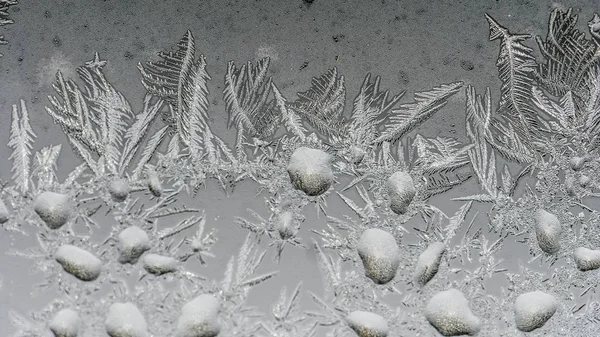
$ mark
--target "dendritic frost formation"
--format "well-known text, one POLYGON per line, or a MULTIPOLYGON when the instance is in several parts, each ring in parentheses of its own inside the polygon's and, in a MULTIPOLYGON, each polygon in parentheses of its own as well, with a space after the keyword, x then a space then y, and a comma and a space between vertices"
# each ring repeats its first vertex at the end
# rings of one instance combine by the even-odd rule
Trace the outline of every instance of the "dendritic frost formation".
MULTIPOLYGON (((569 11, 553 10, 546 37, 535 38, 543 59, 535 60, 529 35, 514 34, 487 14, 491 40, 500 43, 497 65, 501 87, 496 105, 489 87, 482 96, 476 88, 458 83, 441 84, 403 101, 404 92, 396 94, 380 88, 380 77, 367 74, 350 108, 346 106, 346 81, 335 68, 312 80, 311 86, 294 99, 285 96, 269 75, 269 57, 238 66, 232 61, 227 64, 223 93, 229 128, 236 130, 233 148, 211 129, 206 57, 197 54, 193 34, 188 31, 173 50, 159 53, 159 59, 137 65, 146 91, 142 111, 134 111, 125 97, 112 86, 102 71, 108 64, 98 55, 77 70, 80 82, 57 75, 46 111, 64 132, 71 147, 81 161, 61 182, 56 175, 61 145, 47 146, 33 153, 35 137, 24 101, 13 106, 10 138, 12 178, 0 191, 0 223, 13 235, 34 236, 38 246, 8 251, 14 256, 31 259, 35 271, 44 275, 38 289, 58 289, 62 295, 44 308, 28 314, 9 312, 18 336, 183 336, 187 337, 248 336, 293 337, 304 336, 424 336, 441 335, 519 336, 523 333, 560 336, 597 335, 600 331, 600 302, 594 298, 600 271, 600 212, 597 201, 600 184, 600 17, 596 14, 588 24, 590 36, 575 29, 578 17, 569 11), (236 221, 248 234, 238 253, 230 259, 220 282, 189 271, 190 264, 210 265, 211 249, 219 237, 211 227, 205 211, 181 205, 179 195, 196 195, 210 178, 227 193, 241 180, 252 180, 266 195, 266 211, 249 210, 236 221), (326 290, 321 294, 303 291, 300 282, 291 293, 284 288, 268 316, 246 303, 250 289, 264 282, 273 282, 278 272, 258 272, 267 254, 279 263, 286 249, 315 249, 326 290), (463 89, 466 94, 466 128, 469 144, 447 137, 429 138, 414 131, 463 89), (477 180, 481 192, 454 198, 458 209, 450 216, 434 205, 439 197, 469 180, 477 180), (309 211, 327 217, 326 229, 313 229, 314 239, 298 236, 309 211), (510 267, 505 248, 530 250, 531 259, 510 267), (333 199, 339 199, 354 213, 336 217, 326 206, 333 199), (97 230, 108 217, 112 224, 108 236, 98 239, 97 230), (300 301, 305 295, 313 301, 314 308, 300 308, 300 301)), ((0 20, 4 19, 9 2, 0 0, 0 20)))

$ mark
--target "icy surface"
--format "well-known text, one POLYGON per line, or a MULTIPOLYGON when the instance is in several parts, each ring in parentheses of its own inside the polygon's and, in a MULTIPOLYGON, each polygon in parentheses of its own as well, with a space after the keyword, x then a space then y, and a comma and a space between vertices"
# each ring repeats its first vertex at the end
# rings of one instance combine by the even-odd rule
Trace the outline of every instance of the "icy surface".
POLYGON ((121 232, 118 237, 119 252, 120 254, 118 262, 135 264, 139 258, 143 253, 151 248, 150 240, 146 232, 142 229, 136 226, 130 226, 121 232))
POLYGON ((390 207, 392 211, 398 214, 404 214, 410 204, 416 193, 416 189, 414 185, 413 180, 409 173, 402 171, 398 171, 389 177, 387 183, 390 200, 390 207))
POLYGON ((525 293, 518 296, 515 302, 515 320, 518 329, 525 332, 530 332, 543 326, 554 314, 558 308, 558 302, 554 296, 540 291, 535 291, 533 292, 525 293))
POLYGON ((49 328, 53 333, 55 337, 75 337, 78 335, 80 322, 79 314, 75 311, 71 309, 67 308, 59 311, 52 319, 49 324, 49 328))
POLYGON ((331 165, 331 156, 327 153, 321 150, 304 147, 300 147, 294 151, 290 158, 287 170, 294 188, 301 190, 310 196, 315 196, 320 195, 327 191, 333 183, 334 177, 331 165))
POLYGON ((69 245, 63 245, 55 252, 55 259, 61 264, 65 271, 84 281, 93 281, 100 275, 102 267, 102 261, 90 252, 75 246, 69 245))
POLYGON ((576 248, 573 255, 577 266, 581 271, 587 271, 596 269, 600 268, 600 250, 592 250, 584 247, 576 248))
POLYGON ((157 275, 161 275, 167 273, 176 271, 179 264, 179 261, 176 259, 171 257, 154 254, 146 254, 143 258, 143 264, 145 269, 150 273, 157 275))
POLYGON ((441 242, 434 242, 428 246, 426 250, 419 256, 415 270, 414 276, 414 280, 421 285, 424 285, 432 279, 438 271, 441 259, 446 250, 446 245, 441 242))
POLYGON ((357 247, 358 253, 363 262, 366 276, 373 280, 376 284, 384 284, 389 282, 395 277, 400 261, 399 255, 400 251, 395 238, 388 232, 378 229, 373 228, 364 231, 359 240, 357 247))
POLYGON ((218 319, 218 315, 220 311, 220 305, 216 298, 211 295, 204 294, 195 298, 184 305, 181 310, 181 315, 178 320, 177 325, 177 337, 216 337, 220 332, 221 328, 218 319))
POLYGON ((562 230, 560 222, 556 216, 544 210, 538 210, 535 218, 536 222, 536 234, 539 246, 543 251, 549 254, 557 253, 560 249, 560 242, 562 230))
POLYGON ((468 300, 466 299, 461 291, 454 289, 440 292, 434 295, 429 301, 425 310, 425 315, 428 321, 444 336, 475 335, 481 328, 481 324, 480 319, 473 314, 470 309, 468 300))
POLYGON ((39 195, 36 198, 33 206, 35 211, 38 215, 47 225, 50 229, 57 229, 63 226, 68 221, 70 213, 68 196, 64 194, 51 192, 44 192, 39 195))
POLYGON ((374 313, 363 311, 355 311, 346 316, 346 320, 349 326, 357 333, 359 337, 385 337, 389 334, 389 329, 387 323, 383 317, 374 313))
POLYGON ((106 331, 110 337, 148 337, 150 336, 145 318, 136 305, 130 302, 124 303, 115 303, 110 306, 105 323, 106 331))

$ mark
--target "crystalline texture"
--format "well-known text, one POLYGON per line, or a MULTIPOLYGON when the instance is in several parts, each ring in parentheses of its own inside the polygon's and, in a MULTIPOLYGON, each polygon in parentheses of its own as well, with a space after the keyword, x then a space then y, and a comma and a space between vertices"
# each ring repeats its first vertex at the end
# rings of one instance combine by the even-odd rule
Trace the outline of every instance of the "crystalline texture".
POLYGON ((515 302, 515 320, 518 329, 525 332, 529 332, 541 327, 554 315, 558 307, 558 302, 555 297, 540 291, 535 291, 519 295, 515 302))
POLYGON ((468 301, 460 290, 450 289, 438 293, 431 298, 426 306, 425 315, 430 324, 436 328, 442 335, 447 336, 472 335, 476 334, 480 329, 480 319, 471 312, 468 301))
POLYGON ((70 213, 69 208, 68 196, 63 194, 51 192, 44 192, 37 196, 33 204, 34 210, 50 229, 57 229, 63 226, 68 221, 70 213))
POLYGON ((144 269, 150 273, 157 275, 161 275, 166 273, 173 272, 176 270, 179 263, 176 259, 171 257, 154 254, 146 254, 143 258, 144 269))
POLYGON ((385 337, 389 334, 389 329, 387 323, 383 317, 379 315, 370 312, 360 311, 355 311, 346 316, 346 320, 349 326, 357 333, 359 337, 385 337))
POLYGON ((580 247, 574 250, 574 257, 577 267, 582 271, 587 271, 596 269, 600 268, 600 250, 592 250, 584 247, 580 247))
POLYGON ((145 318, 136 306, 130 302, 125 303, 115 303, 110 307, 105 324, 106 331, 110 337, 147 337, 149 336, 147 324, 145 318))
POLYGON ((389 233, 379 229, 372 228, 365 231, 361 236, 357 245, 358 253, 364 265, 366 276, 370 278, 377 284, 384 284, 390 281, 395 277, 400 261, 399 256, 400 250, 394 237, 389 233))
POLYGON ((182 308, 182 312, 177 324, 177 337, 214 337, 218 335, 220 331, 220 325, 218 321, 218 314, 220 310, 220 305, 216 298, 211 295, 203 294, 185 304, 182 308))
POLYGON ((390 207, 393 212, 397 214, 404 214, 410 204, 416 193, 416 190, 411 176, 406 172, 398 171, 388 178, 387 184, 390 198, 390 207))
POLYGON ((434 242, 428 246, 426 250, 419 256, 415 270, 414 277, 415 282, 419 283, 420 285, 424 285, 432 279, 438 271, 441 259, 446 250, 445 244, 440 242, 434 242))
POLYGON ((96 279, 100 274, 102 267, 102 261, 91 253, 83 249, 70 245, 63 245, 56 251, 55 258, 62 266, 65 271, 84 281, 91 281, 96 279))
POLYGON ((539 246, 541 250, 549 254, 553 254, 559 251, 560 247, 560 238, 562 231, 560 222, 556 216, 544 210, 539 210, 536 215, 536 234, 539 246))
POLYGON ((49 323, 49 329, 51 330, 55 337, 76 337, 79 331, 80 318, 77 312, 71 309, 66 308, 59 311, 49 323))
POLYGON ((141 255, 146 251, 150 249, 150 240, 146 232, 137 226, 131 226, 121 232, 118 237, 120 256, 118 262, 135 264, 141 255))
POLYGON ((300 147, 294 151, 290 159, 287 170, 294 188, 301 190, 310 196, 316 196, 322 194, 328 190, 333 183, 334 177, 331 165, 331 156, 322 150, 300 147))

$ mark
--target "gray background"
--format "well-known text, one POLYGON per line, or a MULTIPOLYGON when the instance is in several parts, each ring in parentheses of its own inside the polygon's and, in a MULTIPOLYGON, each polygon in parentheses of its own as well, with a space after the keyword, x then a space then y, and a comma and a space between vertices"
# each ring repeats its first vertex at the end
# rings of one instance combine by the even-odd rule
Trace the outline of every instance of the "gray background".
MULTIPOLYGON (((48 1, 23 1, 9 10, 16 24, 0 27, 9 44, 0 48, 4 56, 0 60, 0 134, 8 142, 11 106, 23 98, 27 103, 32 125, 37 135, 35 150, 50 144, 65 143, 66 138, 44 111, 55 73, 60 70, 67 77, 76 78, 75 68, 92 59, 96 50, 108 63, 104 70, 111 83, 127 97, 135 111, 140 111, 144 94, 136 64, 155 58, 155 52, 174 46, 189 28, 195 37, 197 52, 206 55, 207 69, 213 80, 209 83, 212 125, 216 133, 229 140, 234 139, 231 131, 225 131, 226 112, 222 99, 222 85, 227 62, 233 60, 238 65, 267 55, 272 57, 270 74, 288 100, 294 100, 296 92, 309 89, 311 77, 319 76, 334 66, 345 76, 347 92, 347 113, 366 73, 382 76, 382 86, 395 93, 407 89, 403 102, 412 99, 412 92, 430 89, 434 85, 458 81, 473 85, 481 92, 490 85, 496 104, 499 85, 495 63, 498 52, 498 41, 489 42, 488 24, 483 13, 487 13, 513 32, 545 36, 548 16, 553 7, 573 7, 580 16, 580 26, 584 31, 587 22, 598 8, 596 1, 429 1, 369 1, 315 0, 311 4, 298 0, 219 1, 215 0, 191 1, 137 0, 73 1, 52 0, 48 1)), ((208 267, 200 271, 205 276, 221 278, 225 263, 245 238, 246 232, 233 223, 234 215, 248 216, 247 207, 267 215, 262 196, 255 199, 256 185, 248 182, 238 185, 233 196, 227 197, 212 183, 187 205, 207 209, 210 226, 218 228, 219 243, 215 249, 216 259, 208 259, 208 267)), ((6 319, 6 311, 11 308, 23 313, 41 308, 53 295, 48 293, 33 299, 29 294, 39 274, 30 275, 28 261, 0 255, 0 275, 3 285, 0 289, 0 335, 6 335, 12 329, 6 319)), ((316 266, 314 253, 289 247, 284 252, 278 278, 252 292, 251 301, 266 311, 278 294, 282 284, 292 290, 300 278, 308 290, 321 290, 321 278, 316 266)), ((464 140, 464 91, 460 91, 445 108, 418 129, 425 136, 451 136, 464 140)), ((78 162, 68 146, 64 146, 59 165, 61 180, 78 162)), ((3 231, 0 235, 0 247, 27 246, 20 236, 3 231)), ((323 228, 326 219, 309 214, 301 233, 307 243, 309 228, 323 228)), ((0 178, 5 181, 11 179, 8 147, 1 153, 0 178)), ((438 204, 452 212, 458 207, 438 204)), ((340 200, 334 200, 329 207, 338 207, 340 200)), ((269 262, 264 270, 276 268, 269 262)))

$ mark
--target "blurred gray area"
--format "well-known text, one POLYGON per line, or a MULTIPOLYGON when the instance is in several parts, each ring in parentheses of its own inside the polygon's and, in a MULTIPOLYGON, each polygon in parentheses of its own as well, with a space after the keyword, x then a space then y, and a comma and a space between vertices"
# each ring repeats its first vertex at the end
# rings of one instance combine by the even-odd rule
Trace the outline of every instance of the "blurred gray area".
MULTIPOLYGON (((490 85, 496 104, 499 85, 495 63, 498 52, 498 41, 490 42, 485 12, 513 32, 545 36, 548 16, 552 9, 574 7, 574 13, 580 14, 581 30, 599 6, 595 0, 569 2, 500 0, 467 1, 317 0, 242 0, 238 1, 218 0, 186 1, 132 0, 31 1, 23 0, 9 11, 16 24, 0 27, 9 44, 0 47, 4 57, 0 58, 0 133, 7 143, 10 128, 11 106, 23 98, 27 103, 32 125, 37 135, 35 150, 51 144, 64 144, 59 165, 60 180, 78 163, 59 127, 54 125, 45 110, 57 70, 70 78, 76 78, 75 69, 93 58, 95 51, 109 63, 103 70, 111 83, 127 97, 134 110, 140 112, 145 91, 140 81, 136 63, 156 59, 156 52, 170 48, 189 30, 195 36, 197 52, 207 56, 207 69, 213 80, 209 84, 213 131, 231 142, 233 134, 225 128, 227 114, 222 99, 223 80, 228 60, 233 60, 238 65, 266 56, 271 56, 270 75, 287 99, 294 100, 296 92, 308 90, 311 79, 336 66, 345 77, 347 92, 346 114, 367 72, 382 77, 382 88, 391 90, 393 94, 407 90, 404 101, 412 100, 412 93, 443 83, 462 81, 481 91, 490 85)), ((247 216, 246 207, 266 214, 263 196, 256 197, 256 185, 250 182, 240 183, 233 194, 226 196, 212 181, 196 198, 182 201, 188 205, 207 210, 208 225, 218 229, 219 242, 214 251, 218 258, 208 260, 208 265, 198 272, 210 278, 221 279, 226 262, 241 244, 247 232, 233 222, 236 215, 247 216)), ((13 309, 23 313, 42 308, 54 294, 46 294, 33 298, 30 293, 40 274, 31 274, 29 261, 1 254, 0 259, 0 335, 9 335, 12 329, 7 319, 7 310, 13 309)), ((322 287, 313 252, 287 247, 279 266, 267 262, 264 271, 279 268, 280 276, 252 292, 251 302, 266 312, 284 284, 290 292, 301 279, 305 289, 317 291, 322 287)), ((464 91, 460 91, 448 105, 416 131, 426 136, 448 136, 464 140, 464 91)), ((300 234, 306 243, 310 243, 310 229, 324 228, 325 217, 316 218, 315 212, 307 212, 307 219, 300 234)), ((19 235, 3 231, 0 235, 0 250, 31 245, 19 235)), ((0 165, 0 179, 10 180, 9 148, 3 147, 0 165)), ((453 213, 458 206, 449 202, 449 198, 436 198, 436 206, 453 213)), ((337 199, 330 203, 331 213, 347 212, 337 199)), ((461 187, 454 193, 464 195, 467 188, 478 188, 472 180, 468 187, 461 187)))

